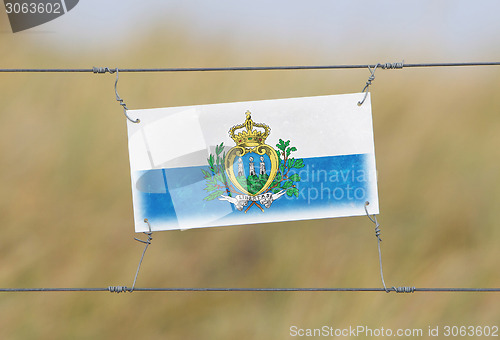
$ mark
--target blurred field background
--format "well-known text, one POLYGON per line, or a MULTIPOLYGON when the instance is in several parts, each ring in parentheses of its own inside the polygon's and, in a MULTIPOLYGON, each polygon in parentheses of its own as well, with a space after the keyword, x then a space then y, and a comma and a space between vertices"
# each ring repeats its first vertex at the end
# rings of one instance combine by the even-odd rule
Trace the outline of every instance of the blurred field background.
MULTIPOLYGON (((4 74, 0 74, 0 227, 0 287, 106 287, 110 285, 131 285, 143 246, 134 239, 125 117, 114 98, 114 75, 74 74, 4 74)), ((381 212, 382 246, 385 279, 388 286, 445 287, 500 287, 498 208, 500 204, 499 155, 500 136, 499 67, 475 68, 378 70, 371 90, 381 212)), ((500 325, 499 293, 416 293, 412 294, 354 293, 150 293, 115 294, 103 293, 0 293, 0 339, 287 339, 290 325, 311 329, 325 325, 341 328, 360 325, 375 328, 423 328, 448 325, 500 325)), ((365 217, 335 219, 155 233, 138 277, 137 287, 380 287, 377 246, 372 223, 365 217)), ((321 48, 306 51, 299 46, 275 47, 271 44, 257 53, 234 47, 223 38, 205 43, 195 40, 189 29, 182 25, 157 23, 147 35, 128 44, 96 50, 61 53, 37 41, 42 34, 11 35, 5 16, 0 16, 0 25, 6 33, 0 34, 0 67, 155 67, 281 65, 392 62, 401 57, 383 48, 348 60, 331 59, 321 48)), ((367 70, 290 71, 153 74, 120 74, 119 93, 131 109, 360 92, 369 74, 367 70)), ((430 61, 424 50, 407 63, 430 61)), ((498 61, 498 53, 481 59, 498 61)))

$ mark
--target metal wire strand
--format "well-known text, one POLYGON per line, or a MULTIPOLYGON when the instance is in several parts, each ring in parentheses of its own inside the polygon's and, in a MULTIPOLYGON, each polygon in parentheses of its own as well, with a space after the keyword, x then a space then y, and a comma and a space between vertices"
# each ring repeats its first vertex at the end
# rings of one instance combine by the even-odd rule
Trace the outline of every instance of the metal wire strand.
MULTIPOLYGON (((166 287, 161 288, 155 287, 150 287, 146 288, 135 288, 135 292, 226 292, 386 292, 385 288, 188 288, 166 287)), ((110 286, 106 288, 0 288, 0 293, 45 292, 112 292, 118 293, 130 291, 127 287, 121 286, 110 286)), ((438 293, 446 292, 457 293, 500 293, 500 288, 427 288, 401 287, 394 291, 402 294, 405 288, 412 292, 429 293, 433 292, 438 293)))
MULTIPOLYGON (((409 64, 403 63, 386 63, 364 64, 325 65, 311 65, 289 66, 258 66, 254 67, 250 66, 236 67, 194 67, 172 68, 123 68, 117 69, 121 72, 203 72, 226 71, 256 71, 279 70, 311 70, 346 69, 366 69, 367 67, 374 68, 377 64, 383 69, 397 69, 402 68, 403 64, 405 68, 440 67, 459 67, 482 66, 500 66, 500 61, 496 62, 466 62, 444 63, 415 63, 409 64)), ((76 73, 112 73, 110 68, 102 67, 86 68, 87 69, 69 68, 65 69, 59 68, 42 69, 28 68, 17 68, 7 69, 9 68, 0 69, 0 72, 21 73, 63 73, 67 72, 76 73)))
POLYGON ((145 244, 145 248, 144 249, 139 263, 137 268, 132 287, 130 288, 129 292, 133 292, 134 291, 138 275, 146 252, 148 247, 151 243, 152 239, 152 233, 151 226, 148 220, 149 219, 144 219, 144 221, 148 226, 149 232, 144 232, 144 234, 148 237, 146 241, 136 238, 134 238, 135 240, 145 244))
MULTIPOLYGON (((370 216, 367 209, 370 202, 366 202, 365 207, 366 216, 375 224, 375 234, 378 244, 380 272, 383 288, 174 288, 136 288, 135 286, 141 265, 148 247, 152 239, 152 233, 150 223, 145 219, 150 231, 145 233, 149 238, 145 241, 135 238, 139 242, 146 243, 135 275, 133 284, 131 288, 124 286, 109 286, 105 288, 0 288, 0 292, 101 292, 105 291, 117 293, 138 291, 149 292, 279 292, 384 292, 388 293, 392 291, 399 293, 430 292, 493 292, 500 293, 500 288, 431 288, 397 287, 387 288, 383 276, 381 249, 380 226, 375 215, 370 216)), ((286 66, 242 67, 167 68, 122 68, 94 67, 90 69, 62 69, 58 68, 42 69, 17 68, 13 69, 0 69, 0 73, 84 73, 91 72, 95 74, 116 73, 115 88, 116 99, 124 109, 124 114, 131 122, 140 123, 139 119, 134 121, 127 114, 128 108, 117 92, 118 72, 185 72, 240 71, 289 70, 314 70, 337 69, 356 69, 369 68, 371 74, 363 90, 365 98, 357 104, 362 105, 367 96, 368 89, 374 79, 375 70, 379 67, 383 69, 417 68, 426 67, 451 67, 474 66, 500 66, 500 62, 471 62, 449 63, 429 63, 407 64, 403 63, 381 63, 365 65, 332 65, 286 66)))
MULTIPOLYGON (((115 91, 116 99, 123 108, 125 117, 133 123, 139 123, 140 119, 133 120, 128 116, 127 111, 128 109, 122 98, 119 95, 117 91, 117 86, 119 78, 119 69, 117 68, 113 71, 112 71, 108 68, 104 68, 104 72, 99 72, 100 73, 104 73, 107 71, 106 70, 112 74, 112 73, 116 72, 116 78, 114 87, 115 91)), ((99 68, 99 71, 102 69, 103 68, 99 68)))
POLYGON ((135 289, 135 287, 139 272, 146 252, 148 247, 151 243, 152 239, 152 233, 151 226, 148 220, 149 219, 144 219, 144 221, 148 226, 149 232, 142 232, 149 237, 147 239, 146 241, 137 238, 133 238, 137 241, 145 244, 145 248, 144 249, 139 263, 136 271, 133 283, 131 289, 126 286, 109 286, 107 289, 109 292, 114 293, 130 292, 131 294, 135 289))
POLYGON ((380 273, 381 279, 385 292, 389 293, 389 292, 393 291, 397 293, 411 293, 415 292, 416 288, 414 287, 396 287, 392 286, 391 288, 387 288, 384 279, 382 262, 381 247, 380 243, 382 242, 380 235, 381 233, 380 226, 374 213, 371 217, 367 208, 370 203, 366 200, 364 207, 367 216, 371 222, 375 224, 375 235, 377 238, 379 261, 380 273))
POLYGON ((366 214, 372 223, 373 222, 375 225, 375 235, 377 238, 378 247, 379 261, 380 273, 381 279, 384 289, 388 294, 390 291, 386 286, 383 273, 382 261, 381 248, 380 244, 382 241, 380 234, 381 234, 380 225, 377 220, 376 215, 373 215, 373 219, 370 215, 368 211, 367 207, 370 203, 367 200, 364 205, 364 207, 366 214))
POLYGON ((361 106, 365 101, 367 97, 368 93, 368 89, 372 82, 375 78, 375 72, 379 64, 378 64, 372 69, 369 65, 368 68, 371 74, 368 79, 366 83, 364 89, 363 87, 362 93, 366 93, 365 94, 362 100, 357 103, 358 106, 361 106))

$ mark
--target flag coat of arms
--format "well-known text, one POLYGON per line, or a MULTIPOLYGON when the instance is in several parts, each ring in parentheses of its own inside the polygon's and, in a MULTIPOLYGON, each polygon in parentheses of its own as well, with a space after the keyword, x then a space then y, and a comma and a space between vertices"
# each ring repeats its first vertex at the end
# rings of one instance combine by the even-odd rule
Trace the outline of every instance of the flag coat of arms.
POLYGON ((139 123, 128 122, 129 150, 135 225, 135 232, 148 231, 147 219, 154 231, 286 221, 364 215, 365 201, 370 203, 370 213, 378 214, 378 201, 370 95, 362 105, 356 105, 364 97, 364 93, 296 98, 127 111, 131 119, 140 119, 139 123))

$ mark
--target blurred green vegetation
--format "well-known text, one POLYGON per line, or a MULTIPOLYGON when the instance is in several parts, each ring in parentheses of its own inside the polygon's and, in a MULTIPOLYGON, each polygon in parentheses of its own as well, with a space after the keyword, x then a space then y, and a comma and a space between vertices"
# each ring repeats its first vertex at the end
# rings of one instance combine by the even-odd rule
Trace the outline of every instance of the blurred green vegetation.
MULTIPOLYGON (((0 176, 2 183, 0 198, 0 287, 100 287, 131 284, 144 245, 134 241, 125 116, 113 97, 114 75, 72 74, 2 74, 0 82, 0 176)), ((380 200, 385 278, 388 286, 447 287, 498 287, 500 283, 497 210, 500 203, 499 159, 500 131, 499 68, 478 68, 378 70, 371 90, 380 200)), ((499 325, 499 294, 416 294, 406 295, 369 293, 136 293, 131 294, 89 293, 0 293, 0 339, 288 339, 289 327, 356 326, 427 329, 428 325, 499 325)), ((365 217, 346 218, 155 233, 139 274, 138 287, 381 287, 374 225, 365 217)), ((154 74, 120 74, 119 93, 131 109, 360 92, 369 74, 367 70, 344 71, 296 71, 154 74)), ((0 34, 0 67, 87 67, 210 66, 249 65, 243 51, 234 51, 222 41, 192 46, 187 32, 178 32, 177 37, 159 41, 154 34, 139 45, 123 45, 104 53, 62 54, 36 42, 36 36, 0 34)), ((318 51, 283 51, 270 48, 250 65, 299 64, 318 51)))

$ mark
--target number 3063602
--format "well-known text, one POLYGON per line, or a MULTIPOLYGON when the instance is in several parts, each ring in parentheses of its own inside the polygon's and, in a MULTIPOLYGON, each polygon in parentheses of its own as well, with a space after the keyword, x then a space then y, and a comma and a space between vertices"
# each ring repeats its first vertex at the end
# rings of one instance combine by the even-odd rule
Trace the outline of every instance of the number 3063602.
POLYGON ((498 326, 476 326, 478 327, 472 326, 445 326, 443 335, 447 337, 468 336, 479 337, 483 336, 488 337, 492 336, 493 337, 499 337, 499 330, 498 326))
POLYGON ((44 14, 42 13, 50 14, 61 14, 61 3, 57 2, 53 3, 47 2, 49 3, 5 3, 6 11, 8 15, 12 13, 17 14, 44 14))

